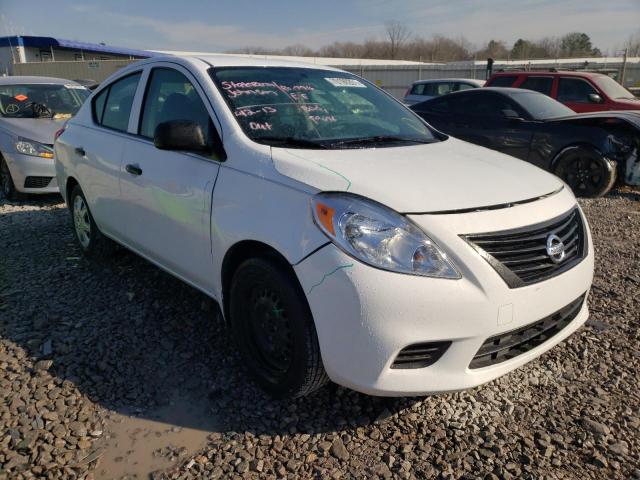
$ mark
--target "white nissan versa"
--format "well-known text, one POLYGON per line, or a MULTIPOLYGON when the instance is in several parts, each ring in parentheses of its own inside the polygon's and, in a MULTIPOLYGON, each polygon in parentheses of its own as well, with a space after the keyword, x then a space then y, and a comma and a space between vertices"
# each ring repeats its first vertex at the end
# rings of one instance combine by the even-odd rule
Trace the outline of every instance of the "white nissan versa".
POLYGON ((520 160, 442 135, 376 86, 343 71, 320 66, 226 56, 172 57, 153 58, 132 64, 102 83, 58 137, 55 146, 57 178, 71 213, 77 239, 85 254, 104 253, 111 238, 219 301, 250 373, 265 390, 278 397, 306 395, 330 380, 353 389, 375 395, 412 395, 463 389, 489 381, 539 356, 575 331, 588 318, 587 297, 593 274, 593 249, 587 223, 571 191, 556 177, 520 160))

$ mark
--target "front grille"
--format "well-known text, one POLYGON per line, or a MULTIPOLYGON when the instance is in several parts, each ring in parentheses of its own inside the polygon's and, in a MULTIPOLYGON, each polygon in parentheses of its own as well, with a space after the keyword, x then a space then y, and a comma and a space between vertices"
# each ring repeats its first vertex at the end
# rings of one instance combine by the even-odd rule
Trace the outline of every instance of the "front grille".
POLYGON ((576 317, 580 310, 586 294, 585 293, 564 308, 543 319, 524 327, 491 337, 485 341, 471 362, 469 368, 479 368, 497 364, 514 358, 540 345, 550 339, 561 331, 576 317))
POLYGON ((394 369, 408 369, 423 368, 432 365, 441 357, 451 344, 451 341, 442 341, 440 342, 434 342, 414 344, 406 347, 399 352, 391 367, 394 369))
POLYGON ((555 276, 573 267, 583 259, 587 251, 586 234, 581 216, 577 208, 560 217, 544 223, 518 229, 491 233, 462 236, 481 256, 486 259, 511 289, 535 283, 555 276), (555 235, 561 239, 565 250, 564 258, 556 263, 547 252, 547 241, 551 235, 555 235))
POLYGON ((50 182, 53 177, 37 176, 29 176, 25 178, 24 188, 44 188, 48 186, 50 182))

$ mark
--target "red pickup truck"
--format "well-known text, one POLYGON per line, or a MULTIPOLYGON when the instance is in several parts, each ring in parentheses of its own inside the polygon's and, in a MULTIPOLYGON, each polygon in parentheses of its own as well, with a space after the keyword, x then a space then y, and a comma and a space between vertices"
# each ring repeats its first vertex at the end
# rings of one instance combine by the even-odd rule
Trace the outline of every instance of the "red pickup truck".
POLYGON ((485 87, 512 87, 533 90, 550 96, 578 113, 613 110, 640 110, 640 100, 610 77, 604 74, 589 72, 559 71, 529 71, 525 72, 502 72, 494 74, 486 83, 485 87))

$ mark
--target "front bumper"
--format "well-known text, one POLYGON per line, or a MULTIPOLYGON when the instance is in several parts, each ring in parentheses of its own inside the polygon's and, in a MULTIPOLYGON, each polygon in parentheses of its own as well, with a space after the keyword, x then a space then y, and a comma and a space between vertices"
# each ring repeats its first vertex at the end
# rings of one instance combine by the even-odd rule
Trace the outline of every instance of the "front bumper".
POLYGON ((440 246, 445 246, 462 274, 461 280, 435 279, 387 272, 370 267, 348 256, 331 243, 294 267, 306 293, 317 330, 325 369, 332 380, 349 388, 373 395, 415 395, 465 389, 490 381, 532 360, 567 337, 587 320, 586 298, 574 320, 549 340, 514 358, 495 365, 472 369, 468 366, 487 338, 539 321, 564 307, 590 290, 593 274, 593 248, 589 233, 587 256, 573 268, 553 278, 521 288, 509 288, 493 269, 458 235, 518 228, 543 222, 575 207, 575 200, 569 192, 564 191, 540 201, 500 210, 450 215, 421 215, 412 217, 440 246), (411 344, 451 340, 451 345, 437 362, 427 367, 412 369, 392 369, 391 365, 400 351, 411 344))
POLYGON ((54 159, 49 159, 37 157, 11 152, 1 152, 6 162, 17 191, 32 194, 46 194, 59 192, 54 163, 54 159), (50 178, 49 182, 43 185, 35 187, 29 185, 42 185, 42 177, 50 178), (28 181, 27 177, 35 177, 28 181))

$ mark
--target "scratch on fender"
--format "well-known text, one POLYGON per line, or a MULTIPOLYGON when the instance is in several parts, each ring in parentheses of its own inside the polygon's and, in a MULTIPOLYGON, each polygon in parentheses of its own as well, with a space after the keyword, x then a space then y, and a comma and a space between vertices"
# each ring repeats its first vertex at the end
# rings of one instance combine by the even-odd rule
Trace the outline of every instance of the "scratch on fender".
POLYGON ((321 280, 316 284, 311 287, 307 293, 307 295, 310 295, 313 290, 317 287, 321 285, 328 277, 332 275, 338 271, 342 269, 349 268, 353 267, 353 264, 347 264, 339 266, 330 272, 325 274, 321 280))
POLYGON ((340 173, 325 166, 319 163, 313 162, 320 167, 325 169, 339 176, 345 180, 347 182, 347 186, 345 190, 348 191, 352 185, 350 180, 346 177, 340 173))

